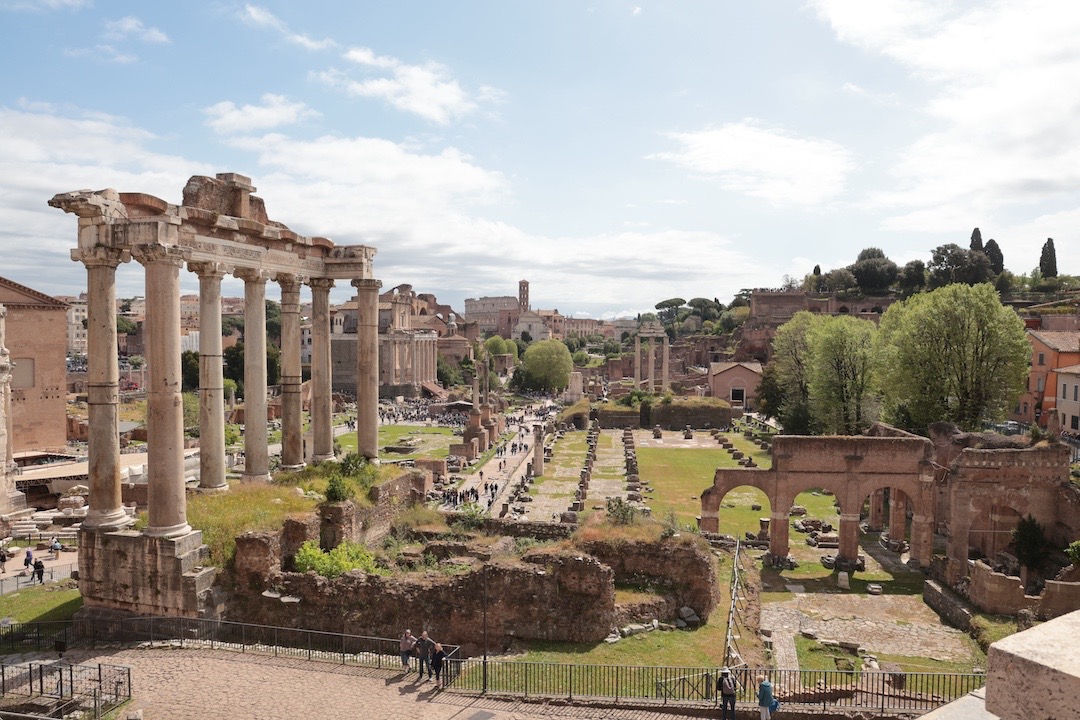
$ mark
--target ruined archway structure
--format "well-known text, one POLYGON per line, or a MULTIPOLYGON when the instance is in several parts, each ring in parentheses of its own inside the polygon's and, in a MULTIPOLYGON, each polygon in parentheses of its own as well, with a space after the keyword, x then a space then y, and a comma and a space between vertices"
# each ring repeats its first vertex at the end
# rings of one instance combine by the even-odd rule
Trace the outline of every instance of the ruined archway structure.
POLYGON ((200 532, 192 530, 186 519, 180 353, 180 270, 185 266, 200 280, 200 486, 209 489, 225 489, 225 475, 220 282, 227 272, 245 281, 245 480, 268 480, 269 466, 266 425, 265 302, 267 280, 278 282, 282 293, 282 466, 300 467, 304 462, 300 391, 300 291, 303 283, 311 287, 313 308, 313 459, 332 458, 329 291, 336 280, 349 280, 358 291, 358 448, 367 458, 377 458, 378 344, 378 281, 373 274, 374 247, 336 246, 324 237, 303 237, 269 218, 248 177, 226 172, 214 178, 194 176, 184 188, 182 205, 173 205, 149 194, 86 190, 57 194, 48 204, 78 216, 78 247, 70 255, 87 267, 89 451, 90 506, 80 544, 80 586, 87 609, 193 616, 215 614, 212 596, 213 568, 198 569, 205 550, 200 532), (118 432, 118 380, 115 273, 118 264, 134 259, 145 267, 146 292, 148 479, 149 526, 140 532, 127 529, 130 519, 122 508, 118 432))
POLYGON ((934 502, 934 447, 930 440, 914 436, 894 437, 839 436, 830 437, 776 436, 772 443, 773 465, 769 470, 746 468, 716 469, 713 485, 701 493, 701 530, 707 532, 720 532, 718 514, 722 499, 730 490, 745 484, 765 491, 771 505, 770 554, 776 560, 789 554, 789 511, 799 493, 814 488, 825 489, 835 495, 840 507, 839 558, 853 562, 858 557, 860 511, 869 495, 872 509, 886 488, 892 489, 894 497, 904 496, 907 502, 894 505, 895 518, 890 518, 890 526, 903 527, 907 504, 913 508, 910 558, 920 566, 928 566, 932 557, 934 502))

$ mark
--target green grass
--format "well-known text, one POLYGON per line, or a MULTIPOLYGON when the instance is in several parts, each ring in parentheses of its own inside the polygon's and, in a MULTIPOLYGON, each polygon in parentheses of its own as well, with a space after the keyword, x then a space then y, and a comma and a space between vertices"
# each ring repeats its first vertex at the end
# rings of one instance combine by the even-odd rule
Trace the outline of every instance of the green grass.
MULTIPOLYGON (((456 441, 452 429, 447 427, 415 425, 384 425, 379 427, 378 436, 379 458, 385 460, 400 460, 424 458, 444 458, 448 456, 449 446, 456 441), (419 440, 414 453, 400 453, 386 452, 384 448, 400 444, 404 438, 413 438, 419 440)), ((354 431, 335 438, 344 452, 357 452, 357 436, 354 431)))
MULTIPOLYGON (((690 667, 713 666, 722 663, 727 618, 723 621, 711 619, 707 625, 692 631, 653 631, 625 638, 617 643, 563 643, 535 641, 525 643, 526 654, 512 659, 527 662, 616 665, 627 666, 663 666, 690 667)), ((718 609, 713 616, 721 616, 725 613, 718 609)))
POLYGON ((66 621, 84 604, 75 580, 65 580, 40 586, 30 587, 8 595, 0 596, 0 617, 9 617, 20 623, 35 622, 66 621))
POLYGON ((256 483, 233 483, 226 493, 196 494, 188 499, 188 521, 194 528, 203 531, 203 540, 210 548, 209 564, 222 567, 229 563, 235 553, 235 537, 243 532, 279 529, 288 515, 310 512, 315 509, 316 501, 299 496, 294 487, 256 483))
POLYGON ((1015 618, 1004 616, 979 613, 971 620, 972 635, 983 652, 987 652, 990 645, 994 642, 1017 632, 1018 628, 1015 618))
POLYGON ((855 654, 836 648, 823 646, 820 642, 797 635, 795 639, 796 648, 800 670, 836 671, 839 669, 836 660, 840 659, 848 661, 854 665, 855 673, 861 670, 863 666, 862 659, 855 654))

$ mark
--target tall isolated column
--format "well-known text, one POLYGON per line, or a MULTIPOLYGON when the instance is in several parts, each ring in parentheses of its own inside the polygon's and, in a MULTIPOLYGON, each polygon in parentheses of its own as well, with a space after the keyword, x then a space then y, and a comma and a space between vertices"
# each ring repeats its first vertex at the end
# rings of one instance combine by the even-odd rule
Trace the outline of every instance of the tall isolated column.
POLYGON ((635 335, 634 344, 634 389, 639 391, 641 382, 641 339, 640 335, 635 335))
POLYGON ((670 346, 668 336, 665 334, 663 338, 661 376, 661 389, 665 392, 669 390, 670 386, 670 369, 669 365, 670 357, 670 346))
POLYGON ((281 352, 282 370, 281 375, 282 397, 282 468, 294 470, 303 467, 301 382, 302 384, 300 321, 300 278, 290 274, 278 274, 276 279, 281 288, 281 352))
POLYGON ((327 278, 313 278, 307 281, 312 293, 312 385, 311 408, 313 439, 313 461, 318 462, 334 459, 332 416, 331 326, 329 307, 329 292, 335 281, 327 278))
POLYGON ((375 279, 356 279, 351 283, 357 290, 358 316, 357 339, 357 422, 358 452, 370 461, 378 462, 378 403, 379 381, 378 358, 378 290, 382 283, 375 279))
POLYGON ((120 450, 118 428, 118 401, 119 375, 116 322, 115 272, 119 263, 127 259, 122 251, 103 247, 72 251, 73 259, 83 262, 87 269, 87 372, 89 481, 90 489, 88 514, 82 524, 85 530, 110 531, 127 526, 131 521, 123 510, 120 473, 120 450))
POLYGON ((838 527, 839 541, 838 557, 851 562, 856 561, 858 556, 860 529, 859 525, 860 517, 859 513, 841 513, 838 527))
POLYGON ((648 343, 648 389, 650 394, 655 392, 655 353, 656 337, 650 337, 648 343))
POLYGON ((267 423, 266 310, 265 303, 267 275, 262 270, 248 269, 238 269, 233 274, 244 281, 245 288, 244 323, 244 441, 245 462, 242 477, 243 481, 269 481, 269 464, 267 423))
POLYGON ((200 480, 199 487, 205 490, 223 490, 228 488, 226 479, 223 363, 221 324, 221 281, 227 271, 221 264, 212 262, 189 262, 188 268, 198 276, 200 285, 199 333, 199 414, 200 480))
POLYGON ((146 244, 135 246, 132 254, 145 267, 146 305, 145 333, 147 352, 147 380, 148 508, 149 522, 145 532, 149 536, 168 538, 183 536, 192 531, 187 522, 183 447, 184 429, 181 389, 182 382, 180 332, 180 269, 190 252, 176 245, 146 244))

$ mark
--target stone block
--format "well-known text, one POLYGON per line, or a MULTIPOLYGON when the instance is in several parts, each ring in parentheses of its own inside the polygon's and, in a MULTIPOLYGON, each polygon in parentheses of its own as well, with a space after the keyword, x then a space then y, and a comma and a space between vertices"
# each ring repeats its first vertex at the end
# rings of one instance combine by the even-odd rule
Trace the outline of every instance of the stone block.
POLYGON ((1080 637, 1080 610, 995 642, 989 649, 986 694, 986 709, 1005 720, 1036 718, 1078 718, 1076 698, 1080 696, 1080 645, 1064 639, 1080 637))

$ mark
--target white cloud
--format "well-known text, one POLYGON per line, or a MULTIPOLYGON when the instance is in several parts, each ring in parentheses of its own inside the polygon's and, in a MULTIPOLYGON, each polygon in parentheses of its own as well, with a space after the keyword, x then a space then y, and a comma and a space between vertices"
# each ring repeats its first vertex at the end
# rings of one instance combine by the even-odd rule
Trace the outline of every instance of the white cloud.
POLYGON ((631 13, 633 16, 637 16, 641 14, 642 10, 643 9, 639 6, 635 6, 634 8, 633 6, 631 13))
POLYGON ((155 27, 148 27, 139 19, 133 16, 127 16, 118 20, 105 22, 104 38, 112 41, 120 40, 133 36, 144 42, 151 43, 167 43, 171 42, 164 32, 155 27))
MULTIPOLYGON (((394 57, 377 55, 371 48, 353 47, 343 54, 344 58, 366 69, 390 71, 382 76, 356 79, 346 72, 335 68, 314 74, 315 78, 332 87, 339 88, 352 95, 382 99, 400 110, 412 113, 441 125, 474 112, 478 106, 444 65, 431 61, 421 65, 408 64, 394 57)), ((499 103, 504 101, 506 95, 500 89, 482 85, 478 94, 480 100, 487 103, 499 103)))
POLYGON ((232 133, 263 130, 301 122, 305 119, 319 117, 320 113, 310 108, 303 102, 290 102, 285 96, 274 94, 266 94, 261 97, 262 105, 245 104, 241 107, 230 101, 223 101, 204 109, 208 119, 205 124, 220 133, 232 133))
POLYGON ((845 82, 841 89, 846 92, 853 94, 864 94, 865 90, 861 87, 853 83, 845 82))
POLYGON ((856 169, 851 153, 846 148, 830 140, 794 136, 782 130, 762 127, 752 120, 694 132, 665 134, 682 146, 678 151, 652 154, 648 158, 664 160, 716 182, 726 190, 764 199, 775 205, 816 206, 834 199, 844 192, 847 175, 856 169))
POLYGON ((272 29, 280 33, 287 41, 300 46, 308 50, 322 50, 335 47, 336 43, 331 39, 327 38, 316 40, 305 34, 293 32, 286 23, 264 8, 254 5, 246 4, 240 14, 241 19, 250 25, 272 29))
POLYGON ((64 49, 64 56, 79 59, 89 59, 103 62, 123 64, 134 62, 138 59, 136 56, 121 51, 114 46, 109 44, 99 44, 92 47, 76 48, 64 49))
POLYGON ((872 203, 890 213, 883 225, 888 230, 949 232, 974 225, 1007 208, 1037 213, 1044 202, 1080 204, 1080 125, 1074 120, 1080 103, 1080 49, 1075 40, 1080 31, 1080 14, 1072 3, 1049 0, 968 5, 927 2, 816 0, 811 4, 841 40, 894 60, 927 85, 932 95, 921 109, 933 128, 903 150, 894 166, 895 188, 872 196, 872 203))
POLYGON ((27 11, 69 9, 78 9, 91 6, 91 0, 0 0, 0 9, 6 10, 27 11))

